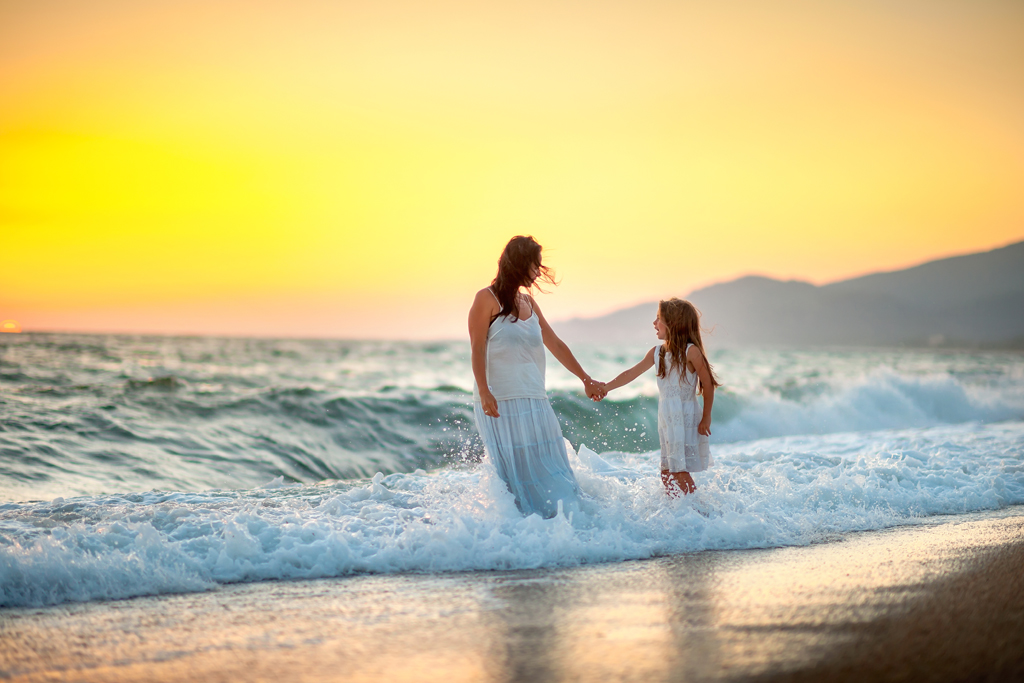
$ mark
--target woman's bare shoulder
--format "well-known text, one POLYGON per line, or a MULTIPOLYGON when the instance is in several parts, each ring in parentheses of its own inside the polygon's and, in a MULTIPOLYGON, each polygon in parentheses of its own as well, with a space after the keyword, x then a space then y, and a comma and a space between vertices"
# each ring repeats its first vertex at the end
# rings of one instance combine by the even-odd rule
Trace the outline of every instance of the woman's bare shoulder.
POLYGON ((490 301, 497 303, 495 294, 494 293, 490 286, 481 289, 476 292, 475 296, 475 300, 479 300, 483 298, 490 301))
POLYGON ((493 312, 498 310, 500 306, 493 292, 490 287, 486 287, 479 290, 475 295, 473 305, 474 308, 482 307, 486 310, 493 312))

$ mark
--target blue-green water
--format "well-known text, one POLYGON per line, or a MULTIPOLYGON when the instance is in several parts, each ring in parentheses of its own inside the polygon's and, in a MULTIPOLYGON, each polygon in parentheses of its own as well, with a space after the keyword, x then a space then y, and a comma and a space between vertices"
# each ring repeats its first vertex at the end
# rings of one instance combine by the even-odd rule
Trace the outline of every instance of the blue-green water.
MULTIPOLYGON (((489 467, 472 422, 468 343, 356 342, 24 334, 0 336, 0 605, 47 603, 207 588, 224 582, 381 571, 504 568, 625 559, 669 552, 807 543, 828 532, 885 527, 930 515, 1024 504, 1024 355, 914 351, 834 351, 712 350, 711 359, 724 384, 716 395, 712 442, 716 467, 698 476, 699 496, 670 502, 657 482, 657 394, 652 374, 598 404, 586 400, 576 379, 548 358, 548 391, 571 447, 570 458, 586 497, 585 514, 577 520, 522 518, 489 467)), ((608 379, 643 356, 645 347, 579 346, 573 351, 597 379, 608 379)))

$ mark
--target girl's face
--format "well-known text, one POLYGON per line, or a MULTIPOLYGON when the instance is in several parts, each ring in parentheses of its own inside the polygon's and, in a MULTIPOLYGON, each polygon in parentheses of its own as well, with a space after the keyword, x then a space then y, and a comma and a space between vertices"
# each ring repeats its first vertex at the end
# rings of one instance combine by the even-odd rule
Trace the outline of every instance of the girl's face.
POLYGON ((653 322, 655 329, 657 338, 660 340, 663 340, 667 339, 667 328, 665 324, 661 319, 659 314, 653 322))

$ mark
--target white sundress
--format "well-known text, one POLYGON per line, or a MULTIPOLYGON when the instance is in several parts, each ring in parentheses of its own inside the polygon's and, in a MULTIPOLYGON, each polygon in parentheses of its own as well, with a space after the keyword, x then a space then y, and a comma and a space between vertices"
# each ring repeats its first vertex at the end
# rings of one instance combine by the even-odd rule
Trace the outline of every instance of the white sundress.
MULTIPOLYGON (((703 409, 696 396, 697 374, 685 368, 685 350, 683 365, 671 363, 667 353, 664 361, 669 365, 664 377, 657 377, 659 396, 658 428, 661 451, 661 470, 673 472, 685 471, 690 473, 703 471, 713 464, 710 452, 708 437, 698 434, 698 427, 702 417, 703 409)), ((661 347, 654 347, 654 361, 656 373, 660 370, 661 347)))
POLYGON ((545 392, 545 360, 542 333, 536 312, 532 310, 529 318, 516 320, 509 316, 495 318, 488 331, 486 373, 489 389, 497 400, 499 418, 484 415, 478 388, 474 382, 474 417, 488 456, 515 499, 517 507, 525 515, 536 513, 545 518, 556 516, 560 499, 564 514, 579 510, 580 489, 568 461, 566 447, 559 423, 545 392))

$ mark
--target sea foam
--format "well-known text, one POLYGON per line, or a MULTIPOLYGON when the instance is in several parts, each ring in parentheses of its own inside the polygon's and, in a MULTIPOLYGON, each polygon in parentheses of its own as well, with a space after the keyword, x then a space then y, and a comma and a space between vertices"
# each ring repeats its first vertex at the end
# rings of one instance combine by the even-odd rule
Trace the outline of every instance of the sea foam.
POLYGON ((520 516, 508 492, 487 463, 464 468, 375 476, 369 480, 288 486, 279 480, 249 491, 156 492, 0 505, 0 605, 38 605, 210 589, 224 583, 409 571, 450 571, 525 568, 642 558, 669 553, 807 544, 827 539, 832 534, 912 523, 925 517, 1024 504, 1024 424, 1013 422, 774 438, 718 447, 715 468, 697 475, 698 494, 671 500, 664 494, 656 471, 657 455, 569 450, 585 498, 582 515, 546 519, 520 516))

